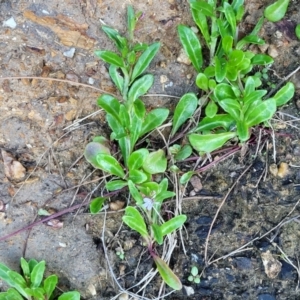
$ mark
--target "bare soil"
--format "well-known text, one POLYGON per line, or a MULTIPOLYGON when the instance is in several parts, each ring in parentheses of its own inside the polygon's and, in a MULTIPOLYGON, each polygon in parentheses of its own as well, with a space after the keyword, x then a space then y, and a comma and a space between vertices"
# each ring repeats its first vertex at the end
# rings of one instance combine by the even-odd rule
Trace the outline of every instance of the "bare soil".
MULTIPOLYGON (((110 135, 103 114, 96 105, 96 99, 104 92, 118 94, 109 78, 106 65, 92 54, 97 49, 113 49, 113 45, 99 28, 104 23, 118 29, 122 33, 126 32, 126 5, 133 4, 136 11, 142 11, 144 15, 136 31, 136 39, 142 42, 160 41, 163 45, 148 72, 155 74, 155 83, 148 96, 143 98, 148 107, 166 106, 171 109, 185 92, 196 90, 193 83, 196 75, 192 67, 179 63, 177 59, 182 49, 175 30, 178 24, 193 25, 187 1, 175 0, 122 1, 96 0, 44 1, 40 0, 16 1, 0 1, 0 77, 37 76, 45 79, 0 79, 0 145, 2 152, 0 163, 0 201, 5 205, 0 209, 0 261, 18 271, 20 257, 46 260, 48 274, 56 273, 59 277, 59 287, 64 291, 77 289, 84 299, 127 299, 125 294, 119 296, 121 286, 141 299, 154 299, 160 295, 161 280, 157 275, 141 294, 134 285, 154 266, 137 235, 122 224, 121 219, 127 196, 125 192, 111 198, 107 214, 90 215, 86 204, 90 199, 104 193, 101 187, 102 173, 93 169, 82 156, 86 144, 96 135, 110 135), (37 213, 41 208, 58 212, 66 210, 72 211, 55 218, 64 225, 59 228, 45 222, 5 239, 1 238, 42 218, 37 213), (115 253, 120 246, 124 249, 126 259, 122 260, 115 253), (12 16, 17 25, 14 29, 4 25, 12 16), (65 56, 71 48, 75 49, 74 57, 65 56), (63 79, 70 82, 50 81, 45 78, 63 79), (109 268, 110 264, 120 287, 116 283, 109 268), (105 248, 100 240, 105 235, 105 248)), ((273 121, 274 132, 263 130, 253 133, 259 143, 250 145, 245 153, 240 152, 200 173, 202 188, 195 196, 190 197, 193 187, 189 184, 182 209, 189 218, 182 233, 185 251, 179 238, 170 263, 171 267, 183 282, 184 289, 163 299, 261 299, 300 299, 299 282, 300 226, 299 192, 300 188, 300 144, 299 140, 300 72, 291 77, 297 88, 294 99, 277 113, 273 121), (187 280, 192 266, 197 266, 202 275, 200 285, 187 280), (231 188, 213 226, 206 252, 205 243, 210 225, 225 196, 231 188), (205 254, 211 263, 205 268, 205 254)), ((269 45, 268 49, 252 49, 256 51, 265 51, 274 57, 275 63, 269 71, 269 81, 277 85, 299 65, 300 45, 292 29, 300 22, 299 2, 291 1, 286 18, 275 24, 265 21, 261 34, 269 45)), ((242 24, 241 36, 250 31, 262 14, 264 7, 273 1, 246 0, 246 14, 242 24)), ((193 163, 180 166, 187 170, 193 169, 193 163)), ((0 280, 0 291, 7 287, 0 280)), ((167 294, 170 290, 166 288, 163 292, 167 294)), ((173 207, 171 202, 166 210, 173 207)))

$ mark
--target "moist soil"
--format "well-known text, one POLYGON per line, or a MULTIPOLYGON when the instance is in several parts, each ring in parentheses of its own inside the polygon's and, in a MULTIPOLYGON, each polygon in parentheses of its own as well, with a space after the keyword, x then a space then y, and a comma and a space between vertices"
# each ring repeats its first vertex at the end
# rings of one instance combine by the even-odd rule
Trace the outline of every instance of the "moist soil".
MULTIPOLYGON (((154 74, 156 82, 144 100, 149 109, 162 106, 174 109, 179 97, 189 91, 197 91, 194 85, 195 73, 192 67, 177 61, 182 49, 175 30, 178 24, 193 25, 188 3, 180 0, 116 1, 101 0, 69 1, 0 1, 0 77, 32 76, 45 78, 0 79, 0 144, 2 155, 0 162, 0 205, 0 261, 15 270, 19 270, 20 257, 47 261, 47 274, 58 274, 59 288, 64 291, 77 289, 83 299, 153 299, 171 292, 169 288, 161 289, 161 279, 158 275, 141 290, 135 286, 154 266, 139 237, 120 222, 128 193, 123 192, 111 197, 107 204, 107 213, 90 215, 87 204, 90 199, 103 194, 103 173, 94 170, 82 156, 86 144, 96 135, 110 135, 104 115, 96 104, 96 99, 104 92, 118 94, 107 73, 107 65, 97 59, 93 53, 97 49, 113 50, 113 45, 99 28, 102 23, 126 33, 126 5, 133 4, 136 11, 143 11, 143 16, 136 29, 136 41, 151 43, 158 40, 163 45, 147 72, 154 74), (64 211, 59 216, 3 239, 7 235, 45 218, 38 215, 40 208, 52 213, 64 211), (124 260, 116 254, 120 247, 124 252, 124 260), (53 81, 46 78, 62 79, 67 81, 53 81), (11 17, 16 24, 8 22, 11 17)), ((299 139, 300 77, 299 72, 290 78, 296 85, 295 97, 275 115, 270 129, 258 128, 253 134, 253 144, 200 172, 198 182, 187 185, 182 204, 182 211, 188 218, 171 258, 170 266, 182 281, 184 288, 163 298, 166 299, 299 299, 300 213, 299 202, 300 178, 300 144, 299 139), (201 271, 201 283, 189 282, 188 277, 194 265, 201 271), (210 226, 220 206, 218 213, 205 251, 205 245, 210 226)), ((259 48, 253 47, 253 51, 269 53, 276 61, 268 71, 269 78, 264 82, 266 86, 271 83, 278 87, 289 74, 299 65, 300 45, 294 33, 295 24, 300 23, 299 2, 291 1, 287 15, 278 23, 265 22, 260 34, 269 47, 259 48)), ((266 6, 273 1, 246 0, 246 12, 241 27, 241 37, 252 30, 266 6)), ((195 166, 194 161, 180 165, 183 170, 192 170, 195 166)), ((164 208, 167 212, 175 207, 170 201, 164 208)), ((209 158, 216 162, 225 151, 209 158)), ((0 280, 0 291, 8 287, 0 280)))

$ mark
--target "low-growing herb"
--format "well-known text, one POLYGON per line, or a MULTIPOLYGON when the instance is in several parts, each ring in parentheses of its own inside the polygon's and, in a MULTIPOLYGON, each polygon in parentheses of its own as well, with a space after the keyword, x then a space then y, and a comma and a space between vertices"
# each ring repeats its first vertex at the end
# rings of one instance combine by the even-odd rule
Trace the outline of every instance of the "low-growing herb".
MULTIPOLYGON (((45 261, 38 262, 33 259, 27 261, 23 258, 21 258, 21 263, 22 275, 12 270, 5 265, 0 262, 0 278, 7 283, 11 287, 5 292, 0 292, 0 300, 21 300, 25 299, 32 300, 46 300, 53 299, 53 293, 55 289, 58 282, 58 277, 55 275, 51 275, 44 279, 45 261)), ((79 292, 75 291, 66 292, 59 296, 57 300, 79 300, 80 296, 79 292)))

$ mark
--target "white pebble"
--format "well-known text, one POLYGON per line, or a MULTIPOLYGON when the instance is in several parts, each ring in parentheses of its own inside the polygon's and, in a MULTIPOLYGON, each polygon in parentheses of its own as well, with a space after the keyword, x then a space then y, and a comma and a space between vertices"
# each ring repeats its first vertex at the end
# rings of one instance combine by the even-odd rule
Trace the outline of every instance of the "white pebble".
POLYGON ((3 26, 5 27, 9 27, 13 29, 16 28, 17 25, 13 17, 9 18, 8 20, 4 21, 3 22, 3 26))
POLYGON ((92 77, 89 77, 88 82, 89 84, 93 85, 95 81, 92 77))
POLYGON ((73 48, 75 47, 71 48, 68 50, 64 52, 63 53, 64 56, 71 58, 73 58, 73 57, 75 53, 75 48, 73 48))

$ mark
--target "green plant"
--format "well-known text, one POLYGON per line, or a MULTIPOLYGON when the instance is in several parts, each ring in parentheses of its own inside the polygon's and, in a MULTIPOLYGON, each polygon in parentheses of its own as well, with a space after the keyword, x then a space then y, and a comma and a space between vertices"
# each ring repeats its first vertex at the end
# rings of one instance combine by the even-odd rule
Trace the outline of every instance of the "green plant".
POLYGON ((200 282, 200 275, 198 273, 198 268, 195 266, 194 265, 191 269, 191 275, 189 275, 188 280, 191 282, 195 282, 193 283, 199 284, 200 282))
MULTIPOLYGON (((271 98, 262 99, 267 94, 267 90, 259 88, 262 83, 259 77, 252 75, 253 66, 267 66, 273 63, 273 59, 269 56, 264 54, 256 54, 246 49, 249 44, 256 44, 261 45, 266 43, 257 35, 263 23, 263 16, 258 22, 250 34, 239 40, 238 25, 242 18, 244 11, 243 0, 223 1, 219 2, 215 0, 204 1, 190 0, 190 6, 193 18, 201 32, 203 41, 201 42, 192 29, 183 25, 178 25, 178 34, 184 49, 197 72, 196 84, 202 92, 200 100, 200 107, 204 109, 205 115, 196 126, 188 132, 188 139, 193 148, 201 153, 209 153, 221 147, 230 139, 237 139, 244 144, 250 137, 251 129, 261 123, 268 124, 278 107, 286 103, 293 97, 295 88, 293 84, 289 82, 283 87, 271 98), (202 43, 209 49, 210 57, 209 63, 205 68, 202 53, 202 43)), ((173 121, 173 129, 171 133, 173 136, 181 125, 194 115, 198 104, 198 98, 193 94, 187 94, 181 98, 175 110, 173 121)))
POLYGON ((125 256, 124 249, 123 251, 122 247, 118 247, 117 249, 116 247, 116 255, 121 259, 119 260, 124 260, 125 256))
MULTIPOLYGON (((164 150, 149 151, 146 147, 135 149, 137 141, 146 134, 159 126, 167 119, 169 112, 167 108, 156 108, 147 113, 146 108, 140 97, 146 93, 153 84, 153 76, 149 74, 143 74, 159 49, 160 43, 155 43, 150 45, 142 44, 135 44, 133 36, 135 26, 140 14, 135 14, 130 5, 127 12, 128 16, 128 37, 121 36, 116 30, 107 26, 101 27, 109 38, 113 40, 119 53, 108 51, 95 51, 96 55, 105 62, 109 64, 109 74, 122 95, 122 102, 112 96, 104 94, 98 99, 97 104, 105 110, 107 123, 112 131, 109 142, 104 136, 96 136, 92 142, 87 145, 84 154, 86 159, 96 168, 100 169, 113 177, 105 186, 108 191, 114 191, 127 187, 138 208, 127 206, 123 220, 126 225, 140 234, 144 240, 162 278, 172 289, 181 289, 181 283, 168 266, 157 254, 155 250, 155 244, 162 244, 165 236, 175 231, 182 226, 186 219, 186 215, 179 215, 165 221, 161 215, 161 207, 164 200, 172 197, 176 194, 168 190, 168 179, 164 178, 159 182, 154 181, 154 176, 165 172, 167 168, 167 159, 164 150), (115 154, 111 153, 110 145, 112 141, 117 141, 121 152, 120 162, 115 158, 115 154)), ((92 213, 98 212, 101 208, 105 199, 99 196, 91 202, 90 208, 92 213)))
POLYGON ((290 0, 280 0, 276 1, 265 9, 264 14, 267 19, 272 22, 276 22, 282 19, 286 13, 290 0))
POLYGON ((300 39, 300 24, 298 24, 295 29, 295 33, 298 39, 300 39))
MULTIPOLYGON (((5 292, 0 292, 0 300, 21 300, 25 299, 32 300, 46 300, 53 299, 53 292, 56 287, 59 278, 55 275, 51 275, 43 280, 44 273, 45 269, 45 261, 36 262, 38 261, 32 259, 27 262, 24 258, 21 258, 21 263, 22 275, 10 269, 5 265, 0 263, 0 278, 6 282, 6 283, 12 287, 5 292)), ((58 297, 58 300, 75 300, 80 299, 80 294, 76 291, 70 291, 72 292, 67 292, 58 297)))

